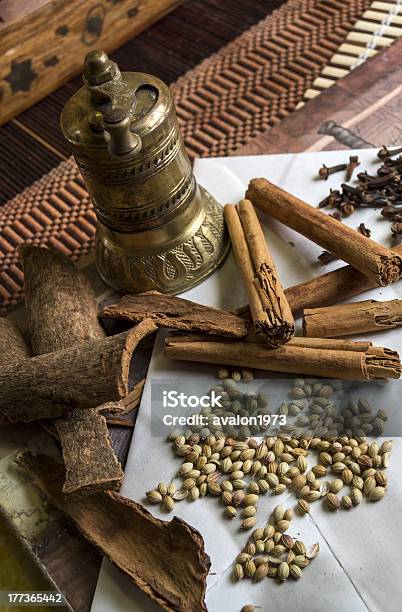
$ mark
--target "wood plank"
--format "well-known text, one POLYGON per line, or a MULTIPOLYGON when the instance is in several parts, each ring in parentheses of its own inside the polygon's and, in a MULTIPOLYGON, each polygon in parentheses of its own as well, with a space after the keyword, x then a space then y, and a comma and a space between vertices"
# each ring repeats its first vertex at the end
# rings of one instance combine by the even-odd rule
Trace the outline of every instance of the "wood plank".
POLYGON ((82 70, 83 56, 90 50, 101 47, 109 53, 149 26, 155 21, 180 4, 183 0, 135 0, 121 0, 117 2, 106 0, 71 0, 67 3, 63 0, 50 0, 45 3, 39 2, 36 8, 23 16, 17 14, 13 19, 13 12, 9 5, 14 4, 14 0, 2 0, 1 9, 5 11, 6 19, 0 32, 0 74, 2 103, 0 107, 0 124, 4 123, 48 94, 82 70))
POLYGON ((305 106, 285 119, 277 126, 259 135, 251 142, 235 152, 239 155, 327 150, 335 148, 361 148, 386 144, 392 146, 402 144, 402 119, 400 112, 402 101, 402 66, 399 60, 402 50, 402 40, 398 40, 391 47, 383 50, 317 97, 307 102, 305 106))

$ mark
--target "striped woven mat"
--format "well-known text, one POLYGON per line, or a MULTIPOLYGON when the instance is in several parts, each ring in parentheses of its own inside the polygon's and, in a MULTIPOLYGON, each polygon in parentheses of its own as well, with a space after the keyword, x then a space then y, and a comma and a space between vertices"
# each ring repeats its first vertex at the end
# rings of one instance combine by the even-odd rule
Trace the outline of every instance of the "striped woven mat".
MULTIPOLYGON (((234 154, 235 150, 292 112, 332 57, 355 23, 371 4, 373 0, 290 0, 279 9, 182 77, 172 87, 179 119, 187 148, 191 157, 220 156, 234 154)), ((18 260, 18 245, 25 241, 59 249, 75 260, 86 254, 94 247, 95 216, 73 158, 61 164, 0 208, 0 312, 19 301, 22 294, 23 277, 18 260)))

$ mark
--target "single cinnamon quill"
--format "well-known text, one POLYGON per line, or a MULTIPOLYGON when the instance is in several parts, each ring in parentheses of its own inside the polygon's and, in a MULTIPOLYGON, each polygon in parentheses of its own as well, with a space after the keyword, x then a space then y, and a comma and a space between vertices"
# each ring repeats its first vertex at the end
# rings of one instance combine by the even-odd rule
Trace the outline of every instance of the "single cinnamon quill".
POLYGON ((276 349, 271 349, 262 343, 218 340, 212 341, 190 338, 184 339, 179 336, 170 336, 166 339, 165 354, 168 358, 180 360, 223 365, 247 367, 263 370, 333 378, 356 380, 364 380, 388 378, 399 379, 401 372, 401 363, 398 354, 394 351, 381 347, 369 347, 365 350, 336 350, 293 345, 289 343, 276 349))
MULTIPOLYGON (((285 289, 285 294, 294 316, 298 315, 306 308, 318 308, 324 306, 328 306, 355 296, 379 286, 351 266, 347 265, 313 278, 303 283, 298 284, 285 289)), ((250 312, 249 305, 245 305, 236 310, 235 314, 242 316, 250 312)), ((394 247, 393 251, 402 256, 402 245, 394 247)))
POLYGON ((394 329, 402 325, 402 300, 382 301, 368 300, 347 304, 343 304, 327 307, 304 310, 303 323, 303 334, 310 337, 333 338, 363 333, 394 329))
POLYGON ((243 282, 247 295, 255 329, 257 333, 262 333, 269 346, 278 346, 287 342, 294 334, 294 319, 282 287, 279 281, 276 269, 266 243, 258 218, 250 201, 242 200, 238 206, 226 205, 224 211, 237 263, 241 271, 243 282))
POLYGON ((255 206, 306 237, 351 265, 377 285, 386 285, 399 279, 402 274, 402 258, 399 254, 384 247, 326 214, 320 210, 309 205, 263 178, 257 178, 250 182, 246 195, 255 206))

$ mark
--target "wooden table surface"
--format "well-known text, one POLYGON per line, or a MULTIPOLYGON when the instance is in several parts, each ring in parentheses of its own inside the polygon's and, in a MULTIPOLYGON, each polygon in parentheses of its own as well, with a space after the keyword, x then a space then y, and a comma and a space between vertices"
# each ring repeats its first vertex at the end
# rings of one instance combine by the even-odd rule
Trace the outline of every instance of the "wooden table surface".
MULTIPOLYGON (((282 4, 284 0, 189 0, 181 6, 111 55, 118 62, 122 70, 150 72, 170 84, 194 66, 263 18, 282 4)), ((83 84, 80 75, 5 125, 0 128, 0 168, 5 169, 0 180, 0 206, 67 157, 69 153, 59 128, 59 115, 68 98, 83 84)))

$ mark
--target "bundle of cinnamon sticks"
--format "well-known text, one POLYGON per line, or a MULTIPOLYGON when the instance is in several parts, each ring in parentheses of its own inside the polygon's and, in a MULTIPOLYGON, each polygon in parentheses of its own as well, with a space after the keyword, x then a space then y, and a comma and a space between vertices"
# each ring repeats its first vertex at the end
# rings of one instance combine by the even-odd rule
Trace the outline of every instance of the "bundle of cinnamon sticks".
POLYGON ((396 300, 386 303, 370 301, 327 308, 322 308, 374 287, 394 282, 402 276, 402 249, 389 250, 281 189, 264 179, 252 179, 246 194, 247 200, 242 200, 238 206, 229 205, 225 206, 225 215, 237 264, 241 273, 249 304, 236 312, 253 320, 254 330, 244 341, 224 341, 220 338, 169 337, 166 342, 165 355, 171 358, 227 365, 253 367, 258 369, 318 376, 365 380, 376 378, 400 378, 401 370, 399 355, 394 351, 381 347, 373 347, 371 343, 333 340, 338 337, 393 328, 402 324, 402 302, 396 300), (253 205, 346 261, 349 265, 284 291, 280 283, 253 205), (294 338, 294 316, 304 310, 303 332, 306 338, 294 338))

